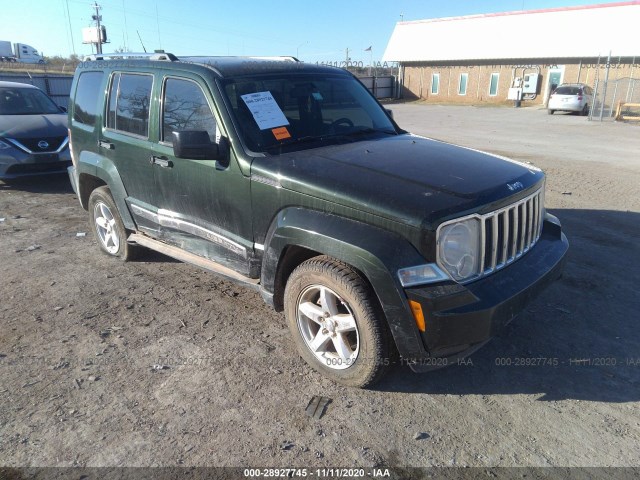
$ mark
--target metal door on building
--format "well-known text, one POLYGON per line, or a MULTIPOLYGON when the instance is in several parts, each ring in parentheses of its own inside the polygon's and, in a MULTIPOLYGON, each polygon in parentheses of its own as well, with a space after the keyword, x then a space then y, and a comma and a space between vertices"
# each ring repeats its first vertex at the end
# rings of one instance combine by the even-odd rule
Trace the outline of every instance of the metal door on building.
POLYGON ((550 69, 548 74, 546 87, 545 94, 545 105, 547 104, 550 96, 557 87, 561 84, 562 80, 563 72, 564 68, 560 69, 550 69))

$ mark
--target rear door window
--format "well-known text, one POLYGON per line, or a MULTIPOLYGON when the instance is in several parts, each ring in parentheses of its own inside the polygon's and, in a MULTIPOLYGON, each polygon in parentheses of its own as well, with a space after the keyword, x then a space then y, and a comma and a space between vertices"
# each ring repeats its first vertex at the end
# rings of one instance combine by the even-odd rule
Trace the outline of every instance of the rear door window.
POLYGON ((149 127, 149 109, 153 79, 151 74, 115 73, 112 78, 109 96, 107 114, 107 127, 119 131, 144 137, 148 137, 149 127))

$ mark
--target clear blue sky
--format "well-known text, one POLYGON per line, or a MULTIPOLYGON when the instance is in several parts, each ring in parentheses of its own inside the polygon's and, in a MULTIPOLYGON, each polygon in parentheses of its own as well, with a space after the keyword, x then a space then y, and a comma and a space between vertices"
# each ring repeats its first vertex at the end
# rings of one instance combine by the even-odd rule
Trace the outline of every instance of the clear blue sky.
MULTIPOLYGON (((345 60, 345 48, 350 48, 350 59, 367 63, 371 58, 375 61, 381 58, 397 21, 418 19, 615 2, 603 0, 378 0, 261 1, 255 0, 219 1, 211 0, 98 0, 110 43, 103 46, 104 53, 123 46, 134 52, 142 51, 138 32, 148 52, 160 47, 177 55, 297 55, 305 62, 345 60), (371 45, 372 54, 363 51, 371 45)), ((82 44, 81 28, 92 25, 93 0, 29 0, 17 1, 3 0, 0 39, 29 44, 47 56, 59 55, 66 56, 75 51, 79 55, 91 53, 91 46, 82 44)), ((545 32, 532 32, 541 36, 545 32)))

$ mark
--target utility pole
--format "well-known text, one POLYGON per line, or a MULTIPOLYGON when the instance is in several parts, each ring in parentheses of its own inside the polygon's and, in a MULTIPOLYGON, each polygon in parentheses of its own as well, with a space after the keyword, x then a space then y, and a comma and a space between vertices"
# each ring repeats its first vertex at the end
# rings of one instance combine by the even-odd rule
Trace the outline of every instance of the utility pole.
POLYGON ((345 53, 346 51, 346 55, 345 62, 346 60, 346 65, 348 65, 350 60, 349 55, 349 49, 347 46, 345 53))
POLYGON ((95 14, 92 18, 97 24, 97 35, 96 54, 102 54, 102 36, 101 25, 100 20, 101 22, 101 16, 99 13, 99 11, 102 7, 97 4, 97 2, 94 2, 95 14))

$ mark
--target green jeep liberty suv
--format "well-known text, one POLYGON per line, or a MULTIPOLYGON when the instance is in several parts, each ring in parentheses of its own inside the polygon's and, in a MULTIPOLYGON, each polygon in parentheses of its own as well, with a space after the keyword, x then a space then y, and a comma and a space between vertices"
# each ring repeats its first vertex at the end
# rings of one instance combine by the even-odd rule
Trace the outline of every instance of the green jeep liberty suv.
POLYGON ((375 383, 396 359, 420 372, 454 363, 483 345, 539 292, 560 276, 568 244, 557 219, 544 211, 544 174, 536 167, 404 132, 354 75, 340 69, 304 64, 293 58, 177 57, 160 52, 142 59, 141 55, 93 57, 78 67, 72 87, 69 120, 73 166, 69 168, 70 180, 104 253, 127 260, 141 247, 150 248, 255 288, 278 312, 283 310, 300 355, 318 371, 343 384, 362 387, 375 383))

